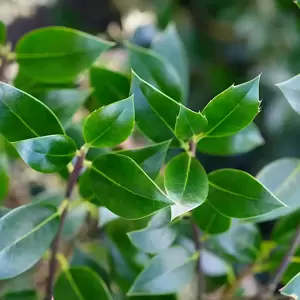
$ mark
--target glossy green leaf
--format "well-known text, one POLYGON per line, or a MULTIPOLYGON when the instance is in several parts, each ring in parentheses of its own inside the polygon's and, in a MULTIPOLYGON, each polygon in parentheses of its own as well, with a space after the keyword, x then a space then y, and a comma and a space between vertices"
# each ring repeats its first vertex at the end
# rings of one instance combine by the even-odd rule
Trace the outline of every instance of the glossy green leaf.
POLYGON ((69 209, 68 213, 65 220, 62 234, 64 239, 69 240, 73 240, 80 231, 86 220, 87 214, 88 212, 87 207, 85 203, 81 203, 81 204, 76 206, 73 208, 69 209))
POLYGON ((172 245, 177 235, 177 230, 175 224, 170 224, 171 215, 170 214, 170 210, 171 209, 167 208, 160 211, 152 217, 146 228, 140 230, 129 232, 128 235, 133 245, 144 252, 153 254, 158 253, 172 245))
POLYGON ((296 158, 284 158, 275 161, 269 164, 262 169, 256 176, 259 181, 263 184, 278 198, 286 205, 286 207, 278 208, 275 210, 259 217, 252 219, 256 222, 261 222, 273 220, 280 217, 291 213, 300 207, 299 196, 300 191, 300 187, 298 183, 300 179, 300 160, 296 158))
POLYGON ((279 240, 283 237, 287 235, 291 234, 291 232, 295 231, 299 224, 300 216, 300 210, 296 210, 295 212, 280 219, 276 224, 274 229, 272 233, 272 238, 275 240, 279 240))
POLYGON ((68 137, 63 135, 48 135, 50 136, 39 137, 16 142, 12 143, 24 161, 34 169, 34 170, 45 173, 52 173, 56 172, 61 169, 69 163, 76 154, 76 145, 74 141, 68 137))
POLYGON ((85 142, 84 143, 83 132, 82 127, 80 123, 70 123, 66 129, 66 135, 67 135, 72 139, 74 140, 76 144, 78 149, 82 147, 83 146, 85 142))
POLYGON ((169 294, 177 292, 186 284, 190 282, 193 279, 196 265, 197 255, 191 255, 190 252, 181 247, 177 246, 165 250, 152 259, 150 262, 134 282, 128 293, 129 296, 148 295, 158 295, 169 294))
POLYGON ((198 113, 191 110, 182 105, 181 104, 179 114, 176 121, 175 130, 175 134, 179 139, 186 140, 203 132, 207 125, 207 121, 206 119, 200 112, 198 113))
POLYGON ((183 100, 183 96, 182 85, 179 77, 173 65, 166 60, 161 56, 157 54, 153 51, 149 50, 127 43, 126 46, 128 47, 130 59, 130 65, 134 72, 136 73, 147 82, 155 87, 170 97, 179 102, 183 100))
POLYGON ((36 291, 32 290, 25 290, 27 291, 23 291, 13 292, 5 293, 5 295, 0 299, 7 300, 36 300, 38 299, 36 291))
POLYGON ((37 81, 54 83, 61 82, 68 82, 73 81, 75 77, 91 65, 99 56, 103 52, 113 46, 113 43, 108 42, 96 37, 73 29, 61 27, 45 27, 30 32, 20 39, 16 47, 17 61, 24 72, 25 72, 37 81))
POLYGON ((0 153, 0 201, 4 199, 8 193, 9 187, 9 178, 8 167, 8 163, 5 155, 3 154, 5 153, 0 153))
POLYGON ((212 172, 208 175, 209 185, 209 190, 208 199, 215 209, 226 216, 234 218, 249 218, 261 215, 280 207, 284 207, 284 204, 277 199, 266 187, 249 174, 240 170, 228 169, 222 169, 212 172))
POLYGON ((174 101, 158 91, 158 90, 144 81, 133 72, 132 71, 131 92, 134 96, 135 118, 137 125, 141 131, 145 135, 155 142, 160 142, 172 139, 174 136, 173 130, 175 125, 177 116, 179 112, 179 105, 174 101))
POLYGON ((91 86, 94 88, 93 95, 101 105, 107 105, 118 101, 124 99, 128 97, 130 88, 130 84, 129 77, 124 74, 101 67, 92 67, 90 71, 90 78, 91 86))
POLYGON ((183 102, 186 102, 188 94, 189 84, 189 75, 187 55, 182 42, 177 31, 175 24, 171 23, 163 32, 157 35, 152 44, 152 49, 166 59, 167 61, 171 63, 176 71, 181 83, 183 92, 183 102))
POLYGON ((86 99, 90 93, 90 91, 83 90, 69 89, 49 89, 38 93, 38 97, 44 104, 48 106, 57 117, 60 121, 63 126, 68 125, 70 120, 76 112, 83 104, 86 99))
POLYGON ((239 131, 251 123, 255 117, 259 112, 260 101, 259 100, 259 76, 254 79, 241 85, 233 85, 210 101, 203 110, 203 113, 208 121, 208 125, 205 131, 205 136, 214 137, 221 137, 233 134, 239 131))
POLYGON ((172 212, 172 219, 182 214, 195 208, 204 202, 208 193, 208 179, 205 170, 197 159, 192 157, 187 153, 182 153, 182 154, 175 156, 168 164, 165 171, 165 186, 168 196, 177 204, 171 206, 172 212))
POLYGON ((3 22, 0 21, 0 45, 4 44, 6 40, 6 28, 3 22))
POLYGON ((300 271, 296 276, 291 279, 291 281, 280 290, 280 293, 284 295, 292 298, 296 300, 300 298, 300 271))
POLYGON ((228 230, 230 226, 231 222, 230 218, 227 217, 221 214, 211 205, 209 201, 205 201, 204 203, 192 211, 192 213, 193 219, 198 226, 203 232, 211 234, 219 234, 224 232, 228 230))
POLYGON ((115 146, 126 140, 131 133, 133 129, 134 125, 134 115, 133 96, 128 98, 111 104, 105 107, 100 108, 89 115, 85 122, 84 127, 84 137, 87 144, 91 147, 110 147, 115 146))
POLYGON ((97 298, 102 300, 110 300, 112 299, 108 289, 105 284, 102 280, 95 272, 88 268, 82 267, 73 267, 75 268, 66 269, 61 272, 55 284, 54 293, 54 300, 65 300, 67 295, 68 300, 89 300, 97 298))
POLYGON ((208 241, 207 246, 209 250, 215 254, 225 258, 232 262, 249 263, 256 259, 260 252, 260 247, 261 239, 258 228, 254 224, 248 223, 239 222, 238 220, 232 220, 232 225, 228 231, 222 234, 212 236, 208 241))
POLYGON ((56 117, 48 107, 30 95, 7 84, 0 82, 0 132, 9 142, 13 142, 55 134, 64 134, 64 131, 56 117))
POLYGON ((79 190, 80 196, 84 199, 93 203, 101 202, 99 200, 95 198, 95 195, 93 191, 91 186, 89 173, 89 169, 88 169, 82 173, 79 179, 79 190))
POLYGON ((130 219, 137 219, 145 217, 165 207, 169 206, 173 203, 144 172, 132 159, 126 156, 114 154, 108 154, 106 155, 101 155, 94 160, 90 172, 90 180, 92 188, 95 194, 103 204, 105 206, 114 213, 122 217, 130 219))
POLYGON ((300 75, 296 75, 296 76, 284 82, 277 85, 280 89, 288 101, 291 107, 299 114, 300 114, 300 75))
POLYGON ((298 7, 299 9, 300 7, 300 0, 294 0, 294 2, 298 7))
POLYGON ((150 178, 155 179, 157 176, 164 163, 166 155, 170 142, 170 141, 163 142, 140 148, 126 150, 122 150, 115 152, 115 153, 127 156, 133 159, 144 171, 150 178))
POLYGON ((32 267, 39 260, 51 243, 57 231, 60 220, 58 213, 54 207, 39 205, 41 204, 33 204, 19 207, 11 211, 0 219, 0 233, 1 237, 0 244, 0 280, 14 277, 32 267))
POLYGON ((237 133, 229 136, 224 137, 212 138, 207 138, 201 139, 197 145, 197 150, 201 152, 213 155, 234 155, 243 154, 248 152, 264 144, 264 140, 258 128, 254 123, 250 123, 248 126, 237 133))

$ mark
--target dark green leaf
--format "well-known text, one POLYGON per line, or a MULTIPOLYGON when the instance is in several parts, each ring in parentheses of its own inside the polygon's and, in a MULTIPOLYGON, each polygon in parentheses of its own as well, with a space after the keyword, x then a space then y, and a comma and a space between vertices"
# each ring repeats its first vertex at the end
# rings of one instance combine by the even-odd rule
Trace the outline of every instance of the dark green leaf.
POLYGON ((230 226, 231 222, 230 218, 227 217, 219 213, 209 202, 210 201, 205 201, 204 203, 192 211, 193 219, 202 231, 206 233, 213 234, 217 234, 222 233, 228 230, 230 226))
POLYGON ((21 68, 25 72, 37 81, 42 82, 69 82, 74 80, 76 76, 91 65, 99 56, 103 52, 113 46, 113 44, 90 35, 73 29, 61 27, 47 27, 32 31, 25 35, 18 43, 16 47, 17 60, 21 68))
POLYGON ((54 296, 55 300, 65 300, 67 295, 68 300, 88 300, 97 298, 103 300, 110 300, 112 299, 108 289, 105 284, 102 280, 95 272, 88 268, 82 267, 75 267, 69 269, 63 270, 59 276, 56 282, 54 292, 54 296))
POLYGON ((0 152, 0 201, 4 199, 8 193, 9 187, 9 182, 8 165, 7 160, 5 154, 0 152))
POLYGON ((207 121, 205 117, 199 112, 200 113, 197 113, 189 109, 182 105, 181 104, 179 114, 176 121, 175 130, 175 134, 179 139, 186 140, 203 132, 207 125, 207 121))
POLYGON ((259 107, 260 103, 259 98, 259 76, 254 79, 241 85, 233 85, 210 101, 204 109, 203 113, 206 117, 208 121, 208 125, 203 136, 216 137, 221 137, 233 134, 239 131, 251 123, 255 117, 259 112, 259 107))
POLYGON ((239 132, 233 135, 224 137, 212 138, 205 138, 200 140, 197 146, 198 151, 209 154, 214 155, 232 155, 243 154, 252 150, 264 144, 264 140, 258 128, 254 123, 250 123, 247 127, 243 129, 239 132))
MULTIPOLYGON (((165 95, 161 93, 157 90, 150 86, 149 86, 132 71, 131 92, 134 96, 135 118, 137 125, 142 132, 144 134, 152 140, 156 142, 160 142, 172 139, 174 137, 173 130, 179 110, 179 105, 178 105, 165 95), (142 91, 142 87, 145 92, 147 88, 153 90, 153 96, 148 98, 142 91), (166 121, 165 117, 168 117, 169 123, 171 120, 171 127, 166 121)), ((149 92, 146 94, 150 94, 149 92)))
POLYGON ((43 206, 39 204, 28 205, 19 207, 13 210, 0 219, 0 233, 1 237, 0 242, 0 263, 1 267, 0 272, 0 280, 14 277, 32 267, 41 257, 46 250, 50 245, 57 231, 60 220, 58 213, 54 207, 47 206, 43 206))
POLYGON ((286 207, 278 208, 275 210, 259 217, 252 220, 256 222, 261 222, 273 220, 280 217, 291 213, 300 207, 299 195, 300 191, 300 187, 298 183, 300 179, 300 160, 295 158, 284 158, 275 161, 266 166, 261 170, 257 176, 257 179, 263 184, 278 198, 286 205, 286 207))
POLYGON ((186 284, 190 282, 193 279, 196 265, 197 255, 191 256, 190 252, 181 247, 177 246, 165 250, 152 259, 149 264, 137 278, 128 293, 129 296, 148 295, 158 295, 169 294, 177 292, 186 284))
POLYGON ((299 299, 300 295, 300 273, 299 273, 293 278, 292 278, 290 282, 280 290, 280 293, 284 295, 292 298, 296 300, 299 299))
POLYGON ((64 126, 68 125, 70 120, 75 113, 82 105, 90 93, 90 91, 71 89, 48 89, 50 90, 45 90, 39 93, 38 94, 38 98, 45 104, 50 108, 64 126))
POLYGON ((126 140, 131 133, 133 129, 134 125, 134 115, 133 96, 128 98, 111 104, 105 107, 100 108, 89 115, 85 122, 84 127, 84 137, 87 144, 91 147, 110 147, 115 146, 126 140))
POLYGON ((300 216, 300 210, 298 210, 293 213, 282 218, 277 222, 274 229, 272 233, 272 238, 275 240, 279 240, 283 237, 287 235, 296 230, 299 224, 300 216))
POLYGON ((187 153, 182 153, 182 154, 175 156, 168 164, 165 171, 165 186, 168 196, 177 204, 171 206, 172 212, 172 219, 184 213, 193 209, 203 203, 207 196, 208 192, 208 179, 205 170, 197 159, 192 157, 187 153))
POLYGON ((44 136, 56 134, 64 134, 64 131, 55 115, 44 104, 28 94, 11 86, 4 83, 0 82, 0 132, 9 142, 13 142, 44 136))
POLYGON ((0 21, 0 45, 4 44, 6 40, 6 27, 3 22, 0 21))
POLYGON ((228 231, 222 234, 212 236, 208 241, 207 248, 213 252, 213 253, 230 260, 233 262, 248 263, 254 261, 260 252, 260 247, 261 239, 258 230, 254 224, 248 223, 243 223, 236 220, 232 220, 232 225, 228 231))
MULTIPOLYGON (((300 114, 300 75, 298 75, 284 82, 277 85, 280 89, 286 98, 293 109, 299 114, 300 114)), ((299 5, 298 3, 295 4, 299 5)))
POLYGON ((101 105, 107 105, 118 101, 124 99, 129 96, 130 84, 129 77, 124 74, 114 71, 100 67, 92 67, 90 71, 90 79, 91 85, 94 89, 93 95, 101 105))
POLYGON ((222 169, 212 172, 208 175, 209 183, 209 190, 208 199, 213 206, 220 212, 228 217, 239 218, 249 218, 261 215, 280 207, 284 207, 284 204, 277 199, 266 187, 249 174, 240 170, 228 169, 222 169))
POLYGON ((88 168, 86 171, 82 173, 79 179, 79 192, 82 198, 84 199, 92 202, 95 203, 95 195, 93 191, 90 183, 89 170, 88 168))
POLYGON ((182 86, 183 98, 183 102, 186 102, 188 94, 189 84, 189 75, 187 55, 185 51, 184 46, 179 36, 174 23, 170 23, 164 32, 160 33, 154 40, 152 44, 152 49, 163 57, 169 62, 171 63, 176 71, 179 78, 182 86))
POLYGON ((62 234, 65 240, 70 240, 74 239, 79 232, 85 221, 87 216, 87 207, 84 203, 80 203, 82 204, 78 205, 73 208, 69 209, 67 216, 65 220, 62 234))
POLYGON ((169 207, 160 211, 152 217, 146 228, 140 230, 129 232, 128 235, 130 239, 134 246, 143 251, 147 253, 157 253, 169 247, 174 241, 177 235, 175 224, 169 224, 171 217, 169 207))
POLYGON ((128 43, 125 45, 129 48, 130 61, 130 65, 133 70, 136 73, 147 82, 154 86, 161 91, 178 102, 181 102, 183 99, 183 92, 181 87, 182 85, 180 79, 171 63, 167 61, 161 56, 157 54, 153 51, 149 50, 128 43))
POLYGON ((67 136, 61 135, 53 135, 47 136, 34 138, 16 142, 12 143, 24 161, 34 169, 34 170, 45 173, 52 173, 56 172, 61 169, 69 163, 76 154, 76 145, 74 141, 67 136))
POLYGON ((38 299, 36 291, 32 290, 26 290, 28 291, 13 292, 7 293, 3 296, 3 300, 36 300, 38 299))
POLYGON ((133 159, 145 172, 150 178, 155 179, 164 163, 166 155, 170 141, 164 142, 140 148, 125 150, 121 150, 115 153, 127 156, 133 159))
POLYGON ((82 128, 81 124, 76 123, 72 123, 70 124, 69 124, 66 130, 66 134, 75 141, 76 144, 78 149, 82 147, 83 146, 85 142, 84 141, 83 135, 82 128))
POLYGON ((165 207, 169 206, 173 203, 144 172, 132 159, 126 156, 114 154, 108 154, 106 155, 101 155, 94 160, 90 172, 90 180, 92 188, 95 194, 103 204, 105 206, 114 213, 122 217, 130 219, 137 219, 145 217, 165 207))
POLYGON ((298 7, 299 9, 300 7, 300 0, 294 0, 294 2, 298 7))

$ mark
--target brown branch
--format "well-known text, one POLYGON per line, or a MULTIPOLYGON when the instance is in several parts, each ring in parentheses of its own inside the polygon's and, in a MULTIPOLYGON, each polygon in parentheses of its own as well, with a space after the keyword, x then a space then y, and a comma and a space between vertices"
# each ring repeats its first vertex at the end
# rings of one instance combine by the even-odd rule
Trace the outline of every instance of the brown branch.
POLYGON ((278 268, 275 272, 268 285, 267 290, 267 295, 271 295, 275 292, 277 287, 281 280, 284 273, 288 267, 289 264, 291 259, 294 255, 300 243, 300 224, 297 228, 295 235, 291 243, 290 247, 288 251, 281 262, 280 266, 278 268))
MULTIPOLYGON (((59 245, 64 224, 67 214, 68 208, 68 204, 64 209, 61 215, 61 219, 57 233, 52 243, 51 250, 51 256, 49 264, 49 275, 47 280, 46 289, 46 293, 45 300, 52 300, 53 294, 55 274, 57 265, 56 257, 59 249, 59 245)), ((80 155, 76 157, 76 161, 75 164, 74 169, 70 175, 67 185, 65 196, 69 201, 74 188, 77 182, 79 176, 82 169, 85 156, 84 150, 83 152, 82 150, 80 155)))

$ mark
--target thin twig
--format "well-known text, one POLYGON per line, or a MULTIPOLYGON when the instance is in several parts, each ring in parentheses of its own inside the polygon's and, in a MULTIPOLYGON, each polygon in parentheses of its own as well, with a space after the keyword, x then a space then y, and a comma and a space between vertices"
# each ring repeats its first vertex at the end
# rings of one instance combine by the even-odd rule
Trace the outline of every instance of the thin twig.
POLYGON ((300 243, 300 224, 297 228, 296 232, 289 249, 288 251, 282 260, 280 265, 278 268, 275 272, 268 285, 267 290, 267 295, 271 295, 275 292, 277 287, 281 280, 284 273, 288 267, 289 264, 291 259, 294 255, 300 243))
MULTIPOLYGON (((47 280, 46 289, 46 293, 45 300, 52 300, 53 294, 55 274, 57 265, 57 261, 56 257, 59 249, 59 245, 62 232, 68 209, 68 204, 62 212, 59 227, 56 235, 52 243, 51 250, 51 256, 49 264, 49 275, 47 280)), ((66 199, 70 200, 71 195, 74 188, 77 182, 79 176, 82 169, 85 155, 83 150, 80 155, 76 157, 75 165, 72 173, 71 173, 68 181, 65 195, 66 199)))
MULTIPOLYGON (((201 236, 200 231, 197 225, 196 225, 192 219, 191 220, 191 228, 192 226, 194 244, 199 256, 197 260, 197 269, 196 267, 197 275, 197 300, 201 300, 204 299, 205 291, 205 278, 201 262, 201 251, 203 247, 202 243, 200 239, 201 236)), ((190 152, 193 157, 196 157, 196 146, 197 146, 196 142, 192 141, 190 144, 190 152)))

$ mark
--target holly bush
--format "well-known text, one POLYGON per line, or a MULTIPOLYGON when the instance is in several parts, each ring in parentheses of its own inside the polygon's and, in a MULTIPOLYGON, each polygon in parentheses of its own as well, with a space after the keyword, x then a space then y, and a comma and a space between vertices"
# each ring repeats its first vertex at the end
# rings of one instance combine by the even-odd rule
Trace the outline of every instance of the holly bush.
MULTIPOLYGON (((5 43, 5 27, 0 27, 2 68, 14 62, 18 64, 18 74, 11 80, 0 83, 0 125, 1 141, 0 164, 0 200, 8 196, 11 178, 10 171, 12 165, 21 159, 30 168, 41 173, 55 173, 60 183, 59 188, 49 189, 33 198, 30 202, 13 208, 1 207, 0 232, 0 262, 1 298, 6 299, 84 300, 97 299, 186 299, 190 292, 195 299, 204 299, 214 291, 220 299, 245 298, 249 297, 242 283, 250 275, 258 280, 263 273, 271 274, 268 282, 254 294, 271 300, 279 284, 287 284, 281 291, 282 295, 300 296, 299 253, 299 198, 300 161, 296 158, 280 159, 263 168, 256 177, 241 170, 227 168, 206 172, 199 159, 199 152, 214 155, 233 155, 247 152, 265 143, 254 121, 261 108, 259 89, 260 75, 244 83, 233 84, 215 97, 199 112, 188 107, 189 85, 189 68, 185 51, 174 24, 169 24, 164 31, 158 33, 149 49, 139 47, 130 41, 110 42, 70 28, 58 27, 41 28, 28 33, 21 38, 12 53, 5 43), (108 55, 121 48, 126 50, 126 60, 121 62, 123 73, 116 70, 97 57, 108 55), (269 239, 263 239, 256 224, 261 222, 279 219, 269 239), (29 284, 34 276, 44 277, 43 282, 29 284), (12 288, 20 281, 24 283, 16 289, 12 288)), ((300 76, 279 85, 292 107, 299 113, 300 76)))

